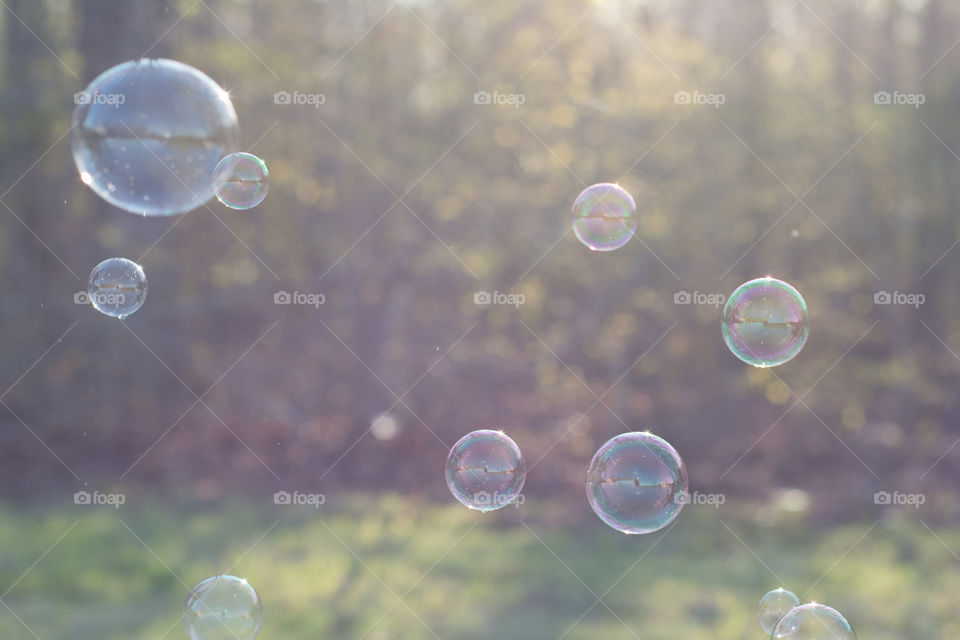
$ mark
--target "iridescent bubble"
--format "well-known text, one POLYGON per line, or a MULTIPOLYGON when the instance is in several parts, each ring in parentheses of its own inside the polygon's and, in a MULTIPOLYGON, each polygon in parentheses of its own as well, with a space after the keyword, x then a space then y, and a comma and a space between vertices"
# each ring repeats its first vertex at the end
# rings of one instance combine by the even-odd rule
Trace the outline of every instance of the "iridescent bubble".
POLYGON ((483 429, 471 432, 463 437, 452 447, 447 460, 445 476, 447 485, 456 499, 469 508, 486 512, 500 508, 517 501, 526 478, 526 467, 519 448, 513 440, 500 431, 483 429))
POLYGON ((836 610, 821 604, 812 603, 796 607, 788 612, 776 625, 771 636, 771 640, 856 640, 856 635, 852 627, 846 619, 836 610))
POLYGON ((227 575, 219 575, 204 580, 195 587, 186 601, 184 618, 187 632, 190 640, 252 640, 259 635, 263 619, 263 605, 257 593, 245 579, 227 575))
POLYGON ((228 93, 202 72, 179 62, 163 59, 144 59, 119 64, 101 74, 82 92, 75 94, 76 106, 73 113, 72 147, 74 160, 83 182, 106 201, 126 211, 145 216, 163 216, 183 213, 206 203, 214 194, 211 176, 218 162, 236 148, 238 136, 237 117, 228 93))
POLYGON ((593 251, 612 251, 625 245, 633 236, 637 228, 636 205, 632 196, 617 184, 601 183, 592 185, 580 193, 573 205, 573 229, 579 241, 593 251))
POLYGON ((800 293, 788 283, 769 277, 755 279, 743 284, 734 291, 725 305, 722 318, 722 331, 725 342, 733 354, 743 361, 757 367, 771 367, 780 365, 790 360, 800 352, 808 339, 810 324, 806 303, 800 293))
POLYGON ((670 444, 661 438, 646 432, 631 432, 616 436, 603 445, 594 455, 587 473, 586 491, 589 503, 600 519, 615 529, 628 534, 646 534, 665 528, 678 516, 684 505, 688 487, 687 471, 681 458, 670 444))
POLYGON ((148 288, 146 276, 141 266, 130 260, 123 258, 110 258, 100 263, 93 269, 89 278, 87 292, 90 302, 97 310, 106 315, 122 319, 137 311, 144 303, 148 288))
POLYGON ((762 629, 768 634, 772 633, 777 623, 789 612, 800 604, 799 600, 796 595, 789 591, 781 588, 770 591, 759 602, 757 614, 758 621, 762 629))
POLYGON ((258 157, 249 153, 237 152, 225 156, 216 167, 213 174, 213 185, 216 196, 221 203, 233 209, 244 210, 254 207, 264 200, 269 189, 269 175, 265 163, 258 157))

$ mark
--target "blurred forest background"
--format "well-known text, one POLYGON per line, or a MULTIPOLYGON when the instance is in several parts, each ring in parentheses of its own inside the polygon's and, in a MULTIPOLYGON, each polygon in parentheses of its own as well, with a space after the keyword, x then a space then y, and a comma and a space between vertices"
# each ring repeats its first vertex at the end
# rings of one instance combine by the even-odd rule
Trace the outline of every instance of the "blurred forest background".
MULTIPOLYGON (((112 534, 160 573, 142 593, 105 568, 87 592, 59 573, 54 557, 9 595, 24 619, 0 609, 4 637, 157 637, 142 630, 160 608, 126 609, 129 618, 45 615, 42 595, 79 612, 114 583, 114 597, 181 589, 136 541, 114 522, 110 534, 92 534, 112 514, 89 516, 70 497, 78 490, 124 492, 129 518, 165 538, 206 512, 224 519, 192 535, 238 537, 237 555, 273 520, 272 493, 281 490, 323 492, 325 513, 341 514, 344 541, 364 540, 361 518, 348 515, 364 505, 389 512, 394 499, 417 514, 412 529, 464 524, 474 517, 453 504, 441 474, 448 447, 472 428, 502 426, 521 446, 531 468, 521 511, 476 531, 536 542, 516 520, 522 516, 559 538, 548 544, 606 554, 595 597, 629 564, 618 553, 630 546, 594 519, 583 495, 586 464, 606 439, 626 430, 652 430, 676 446, 690 469, 691 491, 724 494, 726 502, 714 518, 712 507, 692 506, 680 518, 711 534, 677 533, 705 555, 696 562, 733 554, 743 563, 705 578, 692 566, 686 582, 657 583, 661 601, 680 602, 685 589, 724 583, 738 595, 729 600, 699 593, 661 627, 630 611, 646 637, 758 638, 751 610, 788 561, 810 581, 838 562, 859 568, 820 583, 856 614, 862 638, 946 638, 960 634, 949 604, 931 594, 955 594, 960 494, 960 6, 947 0, 2 0, 0 42, 0 494, 6 507, 0 591, 16 579, 76 518, 98 518, 83 538, 95 547, 112 534), (178 218, 141 218, 108 206, 78 180, 68 136, 74 94, 109 66, 138 57, 170 57, 198 67, 231 92, 240 119, 242 147, 263 157, 272 174, 266 202, 249 212, 232 212, 216 202, 178 218), (714 304, 676 304, 677 293, 729 295, 739 284, 762 274, 789 280, 806 298, 813 322, 810 341, 796 360, 774 370, 752 369, 724 347, 714 304), (620 181, 640 205, 638 235, 610 255, 589 252, 571 234, 569 208, 588 183, 620 181), (73 302, 97 262, 117 254, 143 263, 150 295, 141 310, 122 323, 73 302), (276 292, 323 293, 320 307, 273 304, 276 292), (875 492, 923 494, 922 508, 876 504, 875 492), (523 294, 521 306, 474 304, 477 291, 523 294), (923 294, 923 305, 875 304, 877 293, 923 294), (276 93, 322 96, 322 104, 277 104, 276 93), (808 539, 827 546, 805 556, 808 539), (151 521, 150 504, 171 521, 151 521)), ((574 581, 543 601, 544 618, 501 615, 515 626, 492 631, 488 617, 449 617, 451 603, 426 598, 443 628, 428 634, 415 615, 369 637, 559 637, 583 607, 562 597, 580 586, 562 567, 551 583, 574 581)), ((294 615, 274 615, 283 637, 358 637, 377 616, 364 618, 341 600, 342 618, 299 627, 294 615)), ((610 615, 590 626, 597 609, 565 637, 633 637, 610 615)), ((455 538, 433 545, 420 570, 397 569, 409 583, 455 538)), ((349 590, 345 582, 289 608, 330 601, 349 590)), ((263 562, 263 576, 283 575, 282 562, 263 562)), ((389 521, 369 526, 389 538, 389 521)))

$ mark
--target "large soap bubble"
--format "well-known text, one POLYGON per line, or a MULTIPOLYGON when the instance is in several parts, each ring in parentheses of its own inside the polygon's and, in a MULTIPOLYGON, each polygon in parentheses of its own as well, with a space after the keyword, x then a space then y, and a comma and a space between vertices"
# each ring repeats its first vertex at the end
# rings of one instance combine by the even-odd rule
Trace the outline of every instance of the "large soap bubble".
POLYGON ((219 160, 236 149, 238 138, 237 117, 228 93, 201 71, 179 62, 163 59, 145 59, 122 63, 102 73, 82 92, 75 94, 76 106, 73 113, 72 147, 74 159, 83 182, 104 199, 118 208, 143 216, 165 216, 183 213, 206 203, 214 194, 211 178, 219 160))
POLYGON ((731 295, 724 308, 721 326, 723 337, 730 351, 744 362, 760 368, 781 365, 796 356, 805 345, 810 331, 810 321, 806 304, 800 293, 788 283, 771 277, 755 279, 741 285, 731 295))
POLYGON ((501 508, 517 502, 526 477, 526 468, 520 449, 513 440, 501 431, 482 429, 467 434, 452 447, 447 460, 445 476, 448 487, 456 499, 469 508, 485 512, 501 508))
POLYGON ((588 468, 586 487, 588 500, 595 513, 608 525, 626 534, 646 534, 665 528, 677 517, 685 504, 688 486, 688 478, 685 464, 673 447, 662 438, 646 432, 629 432, 612 438, 596 452, 588 468))

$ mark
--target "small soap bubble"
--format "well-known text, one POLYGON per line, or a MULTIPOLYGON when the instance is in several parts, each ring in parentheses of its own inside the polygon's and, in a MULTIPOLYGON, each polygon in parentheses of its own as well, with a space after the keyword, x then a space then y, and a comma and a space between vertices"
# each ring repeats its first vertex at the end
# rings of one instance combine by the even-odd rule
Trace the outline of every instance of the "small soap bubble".
POLYGON ((749 281, 738 287, 729 298, 724 308, 721 325, 724 340, 731 352, 741 360, 756 367, 771 367, 780 365, 790 360, 799 353, 807 341, 810 329, 810 322, 805 300, 795 288, 786 282, 770 277, 765 277, 749 281))
POLYGON ((813 603, 796 607, 788 612, 776 625, 771 635, 771 640, 856 640, 856 635, 851 625, 837 610, 824 605, 813 603))
POLYGON ((777 623, 789 612, 800 604, 799 600, 796 595, 789 591, 781 588, 770 591, 759 602, 757 614, 758 622, 766 634, 772 633, 777 623))
POLYGON ((103 314, 122 319, 137 311, 144 303, 147 293, 147 279, 141 266, 130 260, 123 258, 110 258, 100 263, 93 269, 89 278, 87 291, 90 303, 103 314))
POLYGON ((269 175, 265 163, 258 157, 249 153, 237 152, 228 155, 221 160, 214 170, 213 177, 214 192, 221 203, 233 209, 246 210, 254 207, 264 200, 269 189, 269 175))
POLYGON ((624 533, 643 534, 654 532, 667 526, 677 517, 685 504, 688 486, 686 467, 676 450, 662 438, 646 432, 631 432, 616 436, 603 445, 595 454, 588 469, 586 487, 588 500, 595 513, 608 525, 624 533))
POLYGON ((452 448, 448 456, 445 473, 447 486, 456 499, 469 508, 485 512, 495 510, 516 502, 526 479, 526 467, 519 448, 513 440, 501 431, 483 429, 471 432, 460 439, 452 448))
POLYGON ((236 148, 238 136, 237 117, 228 93, 201 71, 179 62, 163 59, 142 59, 116 65, 95 78, 84 92, 75 93, 71 144, 74 159, 82 181, 101 197, 118 208, 143 216, 165 216, 183 213, 206 203, 214 194, 211 176, 218 162, 236 148))
POLYGON ((186 601, 184 618, 187 632, 190 640, 253 640, 259 635, 263 619, 263 606, 258 594, 246 580, 231 575, 219 575, 204 580, 195 587, 186 601))
POLYGON ((632 196, 617 184, 602 183, 592 185, 580 193, 573 205, 573 229, 580 242, 592 250, 604 252, 615 250, 625 245, 633 236, 637 227, 636 205, 632 196))

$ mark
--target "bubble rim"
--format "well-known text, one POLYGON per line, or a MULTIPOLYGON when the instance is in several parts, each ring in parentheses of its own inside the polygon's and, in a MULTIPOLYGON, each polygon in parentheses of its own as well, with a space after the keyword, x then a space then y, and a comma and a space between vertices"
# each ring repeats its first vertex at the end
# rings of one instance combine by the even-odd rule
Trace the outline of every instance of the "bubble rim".
POLYGON ((828 615, 835 615, 838 620, 843 623, 852 636, 852 640, 857 640, 857 636, 853 627, 847 619, 837 610, 829 606, 820 603, 810 602, 812 603, 803 604, 793 608, 785 614, 777 624, 770 636, 771 640, 789 640, 789 638, 795 631, 785 635, 777 635, 777 630, 782 622, 800 610, 816 610, 825 612, 828 615))
POLYGON ((738 286, 728 298, 721 315, 721 330, 724 342, 730 352, 743 362, 757 368, 769 368, 782 365, 796 357, 804 347, 808 341, 811 329, 811 325, 808 308, 805 300, 800 292, 788 282, 769 276, 764 276, 747 281, 738 286), (804 332, 795 349, 791 350, 785 358, 768 360, 757 362, 749 360, 747 356, 738 352, 733 344, 734 340, 727 326, 726 318, 731 309, 732 303, 742 294, 752 289, 771 284, 787 292, 799 301, 804 321, 804 332))

